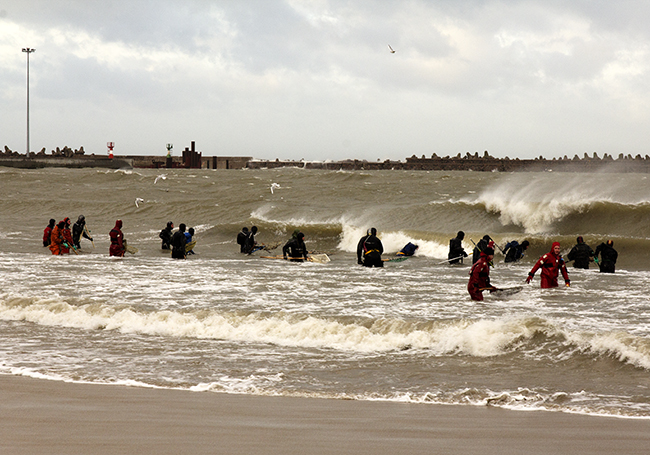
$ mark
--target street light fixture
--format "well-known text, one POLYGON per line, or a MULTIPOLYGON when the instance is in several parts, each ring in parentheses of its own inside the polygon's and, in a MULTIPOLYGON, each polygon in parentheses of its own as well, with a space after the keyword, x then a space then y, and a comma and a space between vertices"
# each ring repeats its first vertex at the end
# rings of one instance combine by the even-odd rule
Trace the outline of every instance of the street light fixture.
POLYGON ((30 109, 29 94, 29 54, 35 52, 35 49, 31 48, 24 48, 21 50, 27 54, 27 147, 26 156, 28 156, 31 150, 30 149, 30 112, 29 107, 30 109))

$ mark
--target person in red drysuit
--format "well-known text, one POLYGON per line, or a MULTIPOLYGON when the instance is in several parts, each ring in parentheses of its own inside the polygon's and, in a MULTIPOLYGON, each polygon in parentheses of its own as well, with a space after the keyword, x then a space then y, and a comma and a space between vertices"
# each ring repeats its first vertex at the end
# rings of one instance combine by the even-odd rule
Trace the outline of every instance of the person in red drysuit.
POLYGON ((59 255, 63 254, 61 251, 63 239, 62 236, 62 232, 66 224, 61 220, 52 230, 50 238, 51 240, 49 247, 53 255, 59 255))
POLYGON ((542 268, 541 277, 541 288, 549 288, 558 287, 558 272, 561 272, 567 287, 571 286, 564 260, 560 254, 560 242, 553 242, 551 251, 545 254, 538 260, 529 273, 525 283, 530 283, 535 273, 540 267, 542 268))
POLYGON ((74 244, 72 237, 70 226, 71 226, 71 220, 67 217, 63 220, 64 224, 64 228, 61 232, 61 236, 63 241, 60 247, 61 251, 60 255, 61 254, 69 254, 71 248, 74 244))
POLYGON ((48 248, 51 243, 51 235, 52 231, 56 224, 55 219, 50 219, 49 222, 48 226, 44 229, 43 242, 43 246, 48 248))
POLYGON ((109 256, 123 257, 125 252, 123 234, 121 230, 122 225, 122 220, 117 220, 114 228, 109 233, 111 244, 109 250, 109 256))
POLYGON ((483 301, 483 290, 490 290, 497 289, 490 285, 489 270, 490 264, 494 256, 494 249, 490 247, 485 247, 481 252, 478 260, 473 265, 470 271, 470 278, 468 284, 468 291, 472 300, 479 301, 483 301))

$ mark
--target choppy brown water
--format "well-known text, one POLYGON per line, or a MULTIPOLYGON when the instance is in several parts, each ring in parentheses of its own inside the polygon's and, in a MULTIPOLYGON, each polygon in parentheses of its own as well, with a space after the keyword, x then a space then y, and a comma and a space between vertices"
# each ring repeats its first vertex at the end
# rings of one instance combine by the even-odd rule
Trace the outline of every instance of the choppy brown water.
POLYGON ((91 382, 108 382, 250 393, 422 401, 544 409, 624 416, 650 416, 650 321, 648 253, 650 196, 644 175, 535 173, 519 174, 456 172, 328 172, 297 169, 246 171, 179 171, 31 170, 0 169, 0 211, 4 229, 0 236, 0 340, 0 372, 91 382), (581 234, 592 247, 612 237, 620 257, 616 275, 570 269, 572 288, 540 290, 537 283, 508 298, 487 297, 485 304, 472 304, 466 292, 468 265, 453 267, 439 263, 446 258, 448 241, 461 228, 474 241, 488 233, 501 245, 511 239, 528 239, 533 245, 521 264, 505 265, 497 254, 491 281, 500 286, 521 285, 534 261, 558 238, 567 251, 581 234), (333 260, 327 264, 295 264, 240 255, 234 239, 241 226, 259 226, 258 240, 270 244, 285 241, 297 227, 305 232, 309 249, 328 252, 333 260), (53 257, 41 245, 42 231, 49 218, 75 218, 84 213, 95 239, 95 248, 84 239, 80 256, 53 257), (389 255, 409 241, 420 244, 417 256, 401 263, 387 263, 383 270, 367 270, 356 265, 354 253, 358 239, 370 225, 377 227, 389 255), (157 234, 168 220, 196 227, 197 255, 186 261, 174 261, 160 250, 157 234), (140 252, 123 259, 108 258, 108 233, 117 218, 123 219, 125 236, 140 252))

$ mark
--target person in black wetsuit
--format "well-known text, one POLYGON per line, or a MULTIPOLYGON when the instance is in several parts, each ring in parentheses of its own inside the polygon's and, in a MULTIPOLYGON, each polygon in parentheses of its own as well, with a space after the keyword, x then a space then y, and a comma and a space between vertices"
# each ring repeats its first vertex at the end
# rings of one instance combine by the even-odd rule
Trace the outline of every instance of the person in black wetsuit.
POLYGON ((376 237, 377 231, 374 227, 367 231, 367 235, 361 238, 358 244, 357 251, 358 264, 361 264, 366 267, 383 267, 383 262, 381 256, 383 252, 383 246, 380 240, 376 237))
POLYGON ((618 255, 617 251, 613 247, 613 240, 609 240, 605 243, 601 243, 597 247, 594 254, 595 259, 597 259, 599 254, 601 255, 601 259, 598 263, 601 273, 615 273, 615 266, 617 259, 618 255))
POLYGON ((517 241, 513 240, 505 245, 503 252, 505 256, 504 262, 508 263, 512 262, 516 262, 525 256, 525 252, 529 246, 529 242, 525 239, 520 245, 517 241))
POLYGON ((448 255, 449 263, 452 264, 463 263, 463 258, 468 256, 462 246, 462 242, 464 238, 465 234, 463 231, 458 231, 457 236, 449 241, 449 251, 448 255))
POLYGON ((244 252, 247 254, 251 254, 254 250, 256 246, 255 236, 258 230, 256 226, 252 226, 252 227, 246 238, 245 244, 244 247, 244 252))
POLYGON ((484 249, 488 247, 491 240, 492 240, 490 236, 488 235, 484 235, 482 239, 477 243, 473 251, 473 263, 476 263, 480 257, 481 251, 482 253, 484 249))
POLYGON ((585 243, 582 236, 577 236, 577 243, 571 250, 566 257, 570 261, 574 261, 573 267, 575 268, 589 269, 589 262, 593 259, 594 255, 594 251, 585 243))
POLYGON ((284 245, 283 250, 283 255, 285 260, 289 259, 295 262, 302 262, 308 258, 307 254, 307 250, 306 246, 304 242, 304 235, 302 232, 298 232, 284 245))
POLYGON ((240 251, 241 253, 245 253, 245 248, 246 242, 247 236, 248 238, 249 231, 247 227, 243 227, 241 231, 238 233, 237 238, 237 242, 240 246, 240 251))
POLYGON ((159 234, 159 238, 163 239, 162 240, 162 243, 161 248, 164 249, 170 249, 171 242, 172 238, 172 231, 174 227, 173 222, 169 221, 166 226, 159 234))
POLYGON ((77 249, 81 248, 80 241, 82 236, 92 242, 93 238, 88 235, 85 229, 85 219, 84 215, 79 215, 77 222, 73 225, 72 232, 72 236, 74 244, 77 249))
POLYGON ((187 241, 185 234, 186 226, 185 224, 181 223, 177 232, 175 232, 171 239, 172 254, 172 258, 179 259, 186 259, 186 253, 185 249, 187 241))

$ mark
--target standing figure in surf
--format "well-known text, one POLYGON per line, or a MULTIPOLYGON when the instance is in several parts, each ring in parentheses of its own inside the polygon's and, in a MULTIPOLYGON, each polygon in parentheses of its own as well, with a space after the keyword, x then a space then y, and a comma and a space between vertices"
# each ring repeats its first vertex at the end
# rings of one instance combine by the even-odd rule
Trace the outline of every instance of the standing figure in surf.
POLYGON ((540 268, 542 268, 541 277, 541 288, 551 288, 558 287, 558 276, 560 271, 565 281, 565 285, 569 288, 570 282, 564 260, 560 254, 560 242, 553 242, 552 247, 550 252, 545 254, 538 260, 529 273, 525 283, 529 284, 532 280, 536 271, 540 268))
POLYGON ((187 241, 185 233, 186 229, 186 225, 183 223, 181 223, 177 232, 173 235, 171 240, 172 254, 172 258, 177 259, 186 259, 186 253, 185 249, 187 241))
POLYGON ((597 246, 594 256, 597 260, 599 254, 601 255, 601 259, 598 263, 601 273, 615 273, 615 266, 617 259, 618 255, 617 251, 613 247, 613 240, 609 239, 606 243, 602 243, 597 246))
POLYGON ((307 248, 304 242, 304 234, 301 232, 299 232, 294 234, 290 240, 284 245, 283 250, 283 256, 285 260, 289 259, 294 262, 302 262, 308 259, 307 252, 307 248))
POLYGON ((465 251, 462 246, 462 242, 464 238, 465 234, 463 231, 458 231, 457 236, 449 241, 449 251, 448 255, 449 263, 452 264, 463 263, 463 258, 468 257, 468 255, 465 251))
POLYGON ((489 290, 491 291, 496 289, 490 284, 489 269, 494 256, 494 249, 490 247, 485 247, 481 253, 479 259, 473 264, 469 273, 470 277, 467 288, 472 300, 477 301, 483 301, 483 290, 489 290))
POLYGON ((123 257, 126 249, 125 242, 121 228, 123 225, 122 220, 117 219, 113 229, 109 233, 110 240, 111 244, 109 248, 109 256, 123 257))
POLYGON ((249 256, 252 252, 256 251, 256 248, 257 244, 255 240, 255 236, 258 230, 257 226, 252 226, 250 231, 247 236, 245 240, 244 249, 244 253, 248 254, 249 256))
POLYGON ((52 230, 50 237, 51 242, 49 247, 53 255, 62 255, 61 249, 63 241, 64 241, 63 236, 63 230, 65 227, 65 221, 60 221, 52 230))
POLYGON ((240 246, 240 252, 245 254, 246 240, 249 234, 249 231, 247 227, 243 227, 241 231, 238 233, 237 238, 237 242, 240 246))
MULTIPOLYGON (((193 241, 193 237, 195 233, 194 227, 190 227, 186 233, 185 231, 186 240, 186 244, 188 245, 193 241)), ((190 250, 185 253, 188 255, 192 255, 196 254, 193 250, 193 249, 190 250)))
POLYGON ((593 259, 594 255, 594 251, 585 243, 582 236, 577 236, 577 243, 571 250, 568 254, 566 258, 570 261, 574 261, 573 267, 575 268, 589 269, 589 262, 593 259))
POLYGON ((381 240, 376 236, 377 230, 373 227, 367 230, 367 235, 361 238, 357 247, 357 255, 358 263, 366 267, 383 267, 383 262, 381 256, 383 252, 383 246, 381 240))
POLYGON ((43 245, 44 247, 48 247, 51 243, 51 234, 56 224, 56 223, 55 219, 50 219, 49 222, 48 226, 44 229, 43 240, 43 245))
POLYGON ((163 240, 162 241, 161 248, 165 250, 171 249, 170 248, 172 236, 172 231, 174 227, 173 222, 169 221, 164 229, 163 228, 159 234, 159 238, 163 240))
POLYGON ((67 216, 64 220, 64 227, 62 231, 61 230, 61 235, 63 239, 61 246, 61 254, 69 254, 71 248, 75 248, 72 236, 71 229, 71 221, 67 216))
POLYGON ((88 235, 85 226, 86 224, 84 215, 79 215, 77 222, 73 225, 72 232, 72 236, 74 245, 77 249, 81 248, 80 241, 82 236, 92 242, 93 238, 88 235))
POLYGON ((482 239, 476 244, 475 243, 475 247, 473 251, 473 263, 476 263, 478 261, 483 250, 488 247, 492 247, 493 243, 491 237, 488 235, 484 235, 482 239), (490 244, 492 241, 492 245, 490 244))

